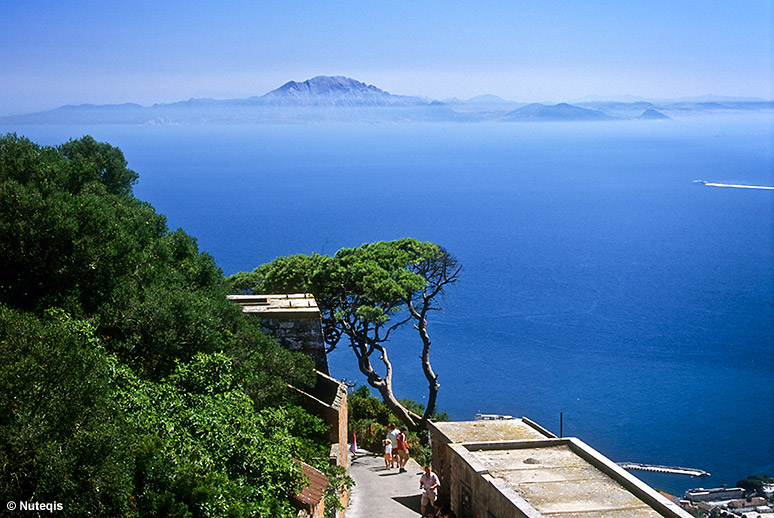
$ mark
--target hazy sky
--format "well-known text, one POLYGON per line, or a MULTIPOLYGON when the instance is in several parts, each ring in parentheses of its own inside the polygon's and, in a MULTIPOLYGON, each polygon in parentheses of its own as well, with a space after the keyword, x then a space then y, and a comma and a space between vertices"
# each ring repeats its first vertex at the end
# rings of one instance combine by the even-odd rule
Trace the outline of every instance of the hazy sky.
POLYGON ((589 95, 610 96, 624 94, 660 98, 710 94, 774 98, 774 2, 767 0, 466 1, 233 1, 105 0, 99 1, 3 0, 0 9, 0 115, 42 110, 66 104, 136 102, 144 105, 200 97, 229 98, 264 94, 289 80, 304 80, 317 75, 346 75, 397 94, 414 94, 439 99, 492 93, 515 101, 569 101, 589 95))

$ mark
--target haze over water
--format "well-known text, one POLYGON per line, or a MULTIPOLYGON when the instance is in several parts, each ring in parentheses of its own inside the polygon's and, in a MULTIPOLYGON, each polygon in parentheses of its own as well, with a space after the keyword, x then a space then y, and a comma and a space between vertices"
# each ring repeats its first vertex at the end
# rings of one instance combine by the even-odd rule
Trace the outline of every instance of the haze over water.
MULTIPOLYGON (((466 124, 123 127, 8 127, 42 144, 56 144, 87 133, 121 148, 140 179, 134 194, 168 217, 170 228, 183 227, 228 274, 251 269, 280 255, 317 252, 332 254, 339 248, 408 236, 439 243, 455 254, 465 268, 458 285, 450 289, 447 310, 431 319, 432 362, 442 384, 438 405, 455 419, 472 419, 476 411, 528 416, 558 434, 560 411, 564 416, 564 434, 578 437, 614 460, 696 467, 713 473, 709 480, 635 473, 650 484, 679 493, 690 487, 732 484, 750 474, 774 473, 774 193, 767 190, 718 188, 692 183, 696 179, 731 185, 774 186, 771 117, 752 115, 737 119, 714 117, 656 123, 632 122, 581 124, 466 124)), ((397 396, 422 400, 426 385, 420 370, 416 337, 408 330, 396 336, 390 346, 397 396)), ((362 382, 352 354, 343 345, 329 357, 333 376, 362 382)))

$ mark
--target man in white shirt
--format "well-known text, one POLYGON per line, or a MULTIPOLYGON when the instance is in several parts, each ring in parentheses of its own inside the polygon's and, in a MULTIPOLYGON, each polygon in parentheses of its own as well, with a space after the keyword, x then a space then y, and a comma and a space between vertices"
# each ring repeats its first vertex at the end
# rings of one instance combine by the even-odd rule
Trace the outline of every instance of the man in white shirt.
POLYGON ((399 432, 396 428, 394 423, 389 423, 388 428, 387 439, 389 439, 391 443, 392 457, 391 463, 392 467, 396 467, 400 466, 398 453, 397 451, 398 447, 397 438, 399 432))
POLYGON ((434 508, 437 514, 438 508, 434 506, 437 495, 436 489, 440 486, 440 481, 437 475, 431 470, 431 465, 424 466, 424 472, 420 478, 420 489, 422 493, 421 498, 421 514, 423 518, 427 517, 426 512, 427 504, 430 503, 434 508))

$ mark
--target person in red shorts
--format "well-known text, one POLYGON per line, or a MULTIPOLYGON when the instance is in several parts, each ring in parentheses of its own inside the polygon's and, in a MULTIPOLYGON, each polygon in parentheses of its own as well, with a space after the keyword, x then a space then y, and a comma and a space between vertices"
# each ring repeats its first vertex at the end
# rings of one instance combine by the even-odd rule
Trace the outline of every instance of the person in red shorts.
POLYGON ((405 473, 406 471, 405 466, 409 458, 409 452, 407 442, 406 434, 407 428, 403 427, 397 437, 397 450, 399 458, 399 467, 400 465, 399 473, 405 473))

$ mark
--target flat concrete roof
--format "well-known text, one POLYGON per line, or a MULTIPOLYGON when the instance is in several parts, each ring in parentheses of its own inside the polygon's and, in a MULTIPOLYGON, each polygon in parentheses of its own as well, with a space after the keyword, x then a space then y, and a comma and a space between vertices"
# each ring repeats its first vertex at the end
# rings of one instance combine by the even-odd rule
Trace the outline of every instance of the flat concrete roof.
POLYGON ((436 422, 432 424, 446 437, 450 443, 505 441, 543 439, 554 436, 531 421, 525 418, 520 419, 442 422, 436 422))
POLYGON ((245 313, 274 313, 278 314, 287 313, 319 313, 319 309, 315 300, 311 294, 301 293, 303 294, 272 294, 250 295, 228 295, 228 299, 242 306, 245 313))
POLYGON ((557 444, 552 446, 521 447, 493 450, 476 450, 474 445, 465 445, 468 452, 493 478, 502 480, 543 516, 554 516, 560 518, 602 517, 607 518, 642 517, 658 517, 663 516, 608 475, 584 459, 571 449, 570 444, 557 444))

